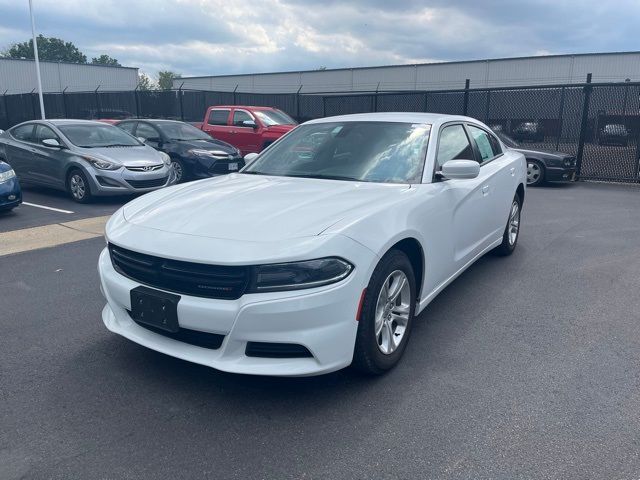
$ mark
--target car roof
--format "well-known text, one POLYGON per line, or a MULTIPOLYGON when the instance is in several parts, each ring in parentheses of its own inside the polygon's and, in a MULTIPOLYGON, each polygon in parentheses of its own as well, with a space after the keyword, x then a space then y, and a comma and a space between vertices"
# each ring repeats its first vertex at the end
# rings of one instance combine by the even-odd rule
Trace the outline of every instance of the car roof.
POLYGON ((439 124, 454 121, 461 121, 482 124, 478 120, 465 116, 434 113, 408 112, 378 112, 376 113, 369 113, 353 114, 329 117, 322 118, 311 120, 305 123, 313 124, 317 123, 338 122, 361 121, 393 122, 408 123, 439 124))
POLYGON ((236 105, 215 105, 208 108, 212 108, 229 109, 234 108, 239 109, 260 110, 277 110, 277 107, 263 106, 258 106, 236 105))
MULTIPOLYGON (((69 125, 85 124, 90 125, 96 125, 94 124, 103 125, 107 125, 106 123, 95 120, 70 119, 69 119, 47 119, 46 122, 56 126, 69 125)), ((42 122, 42 120, 33 120, 38 121, 42 122)))

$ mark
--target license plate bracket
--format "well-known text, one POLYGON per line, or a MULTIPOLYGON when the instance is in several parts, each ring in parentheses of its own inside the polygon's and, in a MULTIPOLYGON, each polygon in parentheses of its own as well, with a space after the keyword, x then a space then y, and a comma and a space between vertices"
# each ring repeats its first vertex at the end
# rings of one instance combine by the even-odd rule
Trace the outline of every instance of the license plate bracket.
POLYGON ((160 329, 172 333, 176 333, 180 330, 177 313, 177 306, 180 299, 179 295, 168 293, 143 286, 139 286, 130 291, 131 307, 131 317, 137 322, 141 323, 150 327, 160 329))
POLYGON ((228 170, 231 171, 236 171, 240 168, 238 168, 238 164, 237 162, 233 162, 228 164, 228 170))

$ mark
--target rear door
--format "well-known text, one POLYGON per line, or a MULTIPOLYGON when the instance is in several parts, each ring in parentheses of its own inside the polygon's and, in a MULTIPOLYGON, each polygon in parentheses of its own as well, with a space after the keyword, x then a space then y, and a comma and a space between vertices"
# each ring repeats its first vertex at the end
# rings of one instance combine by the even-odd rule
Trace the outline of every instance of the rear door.
POLYGON ((34 148, 33 167, 31 173, 32 177, 40 183, 57 187, 64 186, 64 157, 67 154, 62 150, 58 148, 45 146, 42 142, 47 139, 56 139, 61 145, 63 142, 59 137, 49 126, 42 124, 37 124, 34 131, 34 148))
POLYGON ((480 176, 484 178, 483 189, 484 198, 491 227, 489 243, 502 237, 512 200, 517 187, 516 182, 516 169, 512 164, 511 155, 503 153, 500 144, 493 134, 478 125, 467 124, 469 136, 472 140, 481 165, 481 172, 480 176))
POLYGON ((231 109, 214 108, 209 111, 207 116, 205 125, 203 125, 203 130, 216 139, 224 141, 233 145, 232 140, 233 135, 232 134, 233 127, 229 124, 231 109))
POLYGON ((8 161, 16 173, 20 180, 32 180, 30 173, 32 169, 35 148, 32 143, 34 139, 33 132, 36 124, 30 123, 15 127, 9 131, 11 137, 11 141, 7 143, 5 148, 8 161))
POLYGON ((233 132, 233 140, 232 144, 241 150, 242 155, 245 155, 249 153, 259 153, 261 149, 261 135, 258 128, 249 127, 243 125, 243 121, 251 121, 255 122, 257 127, 258 123, 251 113, 243 109, 234 109, 232 118, 233 132))

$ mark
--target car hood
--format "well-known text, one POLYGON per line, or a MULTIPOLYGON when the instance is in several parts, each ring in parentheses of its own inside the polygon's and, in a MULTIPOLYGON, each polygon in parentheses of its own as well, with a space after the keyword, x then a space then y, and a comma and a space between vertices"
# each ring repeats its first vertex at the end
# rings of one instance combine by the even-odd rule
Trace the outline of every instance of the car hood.
POLYGON ((187 140, 178 140, 177 143, 183 147, 187 149, 192 149, 215 150, 219 150, 231 155, 238 153, 237 149, 231 145, 225 142, 213 138, 211 139, 187 140))
POLYGON ((299 125, 272 125, 274 126, 269 126, 265 128, 270 132, 282 133, 283 134, 288 132, 298 126, 299 125))
POLYGON ((109 147, 87 148, 79 148, 77 152, 91 156, 97 157, 127 166, 134 166, 157 165, 163 162, 159 152, 148 146, 134 146, 132 147, 109 147))
POLYGON ((562 159, 571 155, 560 152, 554 152, 543 150, 535 150, 519 148, 510 148, 525 155, 534 155, 538 157, 552 159, 562 159))
POLYGON ((127 222, 143 227, 169 232, 211 238, 266 242, 317 235, 346 217, 361 218, 382 205, 390 205, 394 199, 400 199, 403 193, 411 189, 410 185, 363 183, 356 182, 241 174, 230 174, 157 191, 135 200, 124 207, 123 213, 127 222))

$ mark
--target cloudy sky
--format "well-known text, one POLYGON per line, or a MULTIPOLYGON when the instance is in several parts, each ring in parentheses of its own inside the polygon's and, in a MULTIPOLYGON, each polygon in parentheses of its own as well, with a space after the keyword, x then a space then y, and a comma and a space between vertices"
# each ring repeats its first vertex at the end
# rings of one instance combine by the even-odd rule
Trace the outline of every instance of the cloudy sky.
MULTIPOLYGON (((139 67, 153 76, 160 70, 169 69, 184 75, 242 73, 408 63, 564 53, 640 50, 640 0, 630 0, 475 0, 140 0, 34 0, 37 32, 73 41, 89 58, 105 53, 117 58, 123 65, 139 67)), ((0 0, 0 50, 14 42, 28 40, 30 33, 27 0, 0 0)))

